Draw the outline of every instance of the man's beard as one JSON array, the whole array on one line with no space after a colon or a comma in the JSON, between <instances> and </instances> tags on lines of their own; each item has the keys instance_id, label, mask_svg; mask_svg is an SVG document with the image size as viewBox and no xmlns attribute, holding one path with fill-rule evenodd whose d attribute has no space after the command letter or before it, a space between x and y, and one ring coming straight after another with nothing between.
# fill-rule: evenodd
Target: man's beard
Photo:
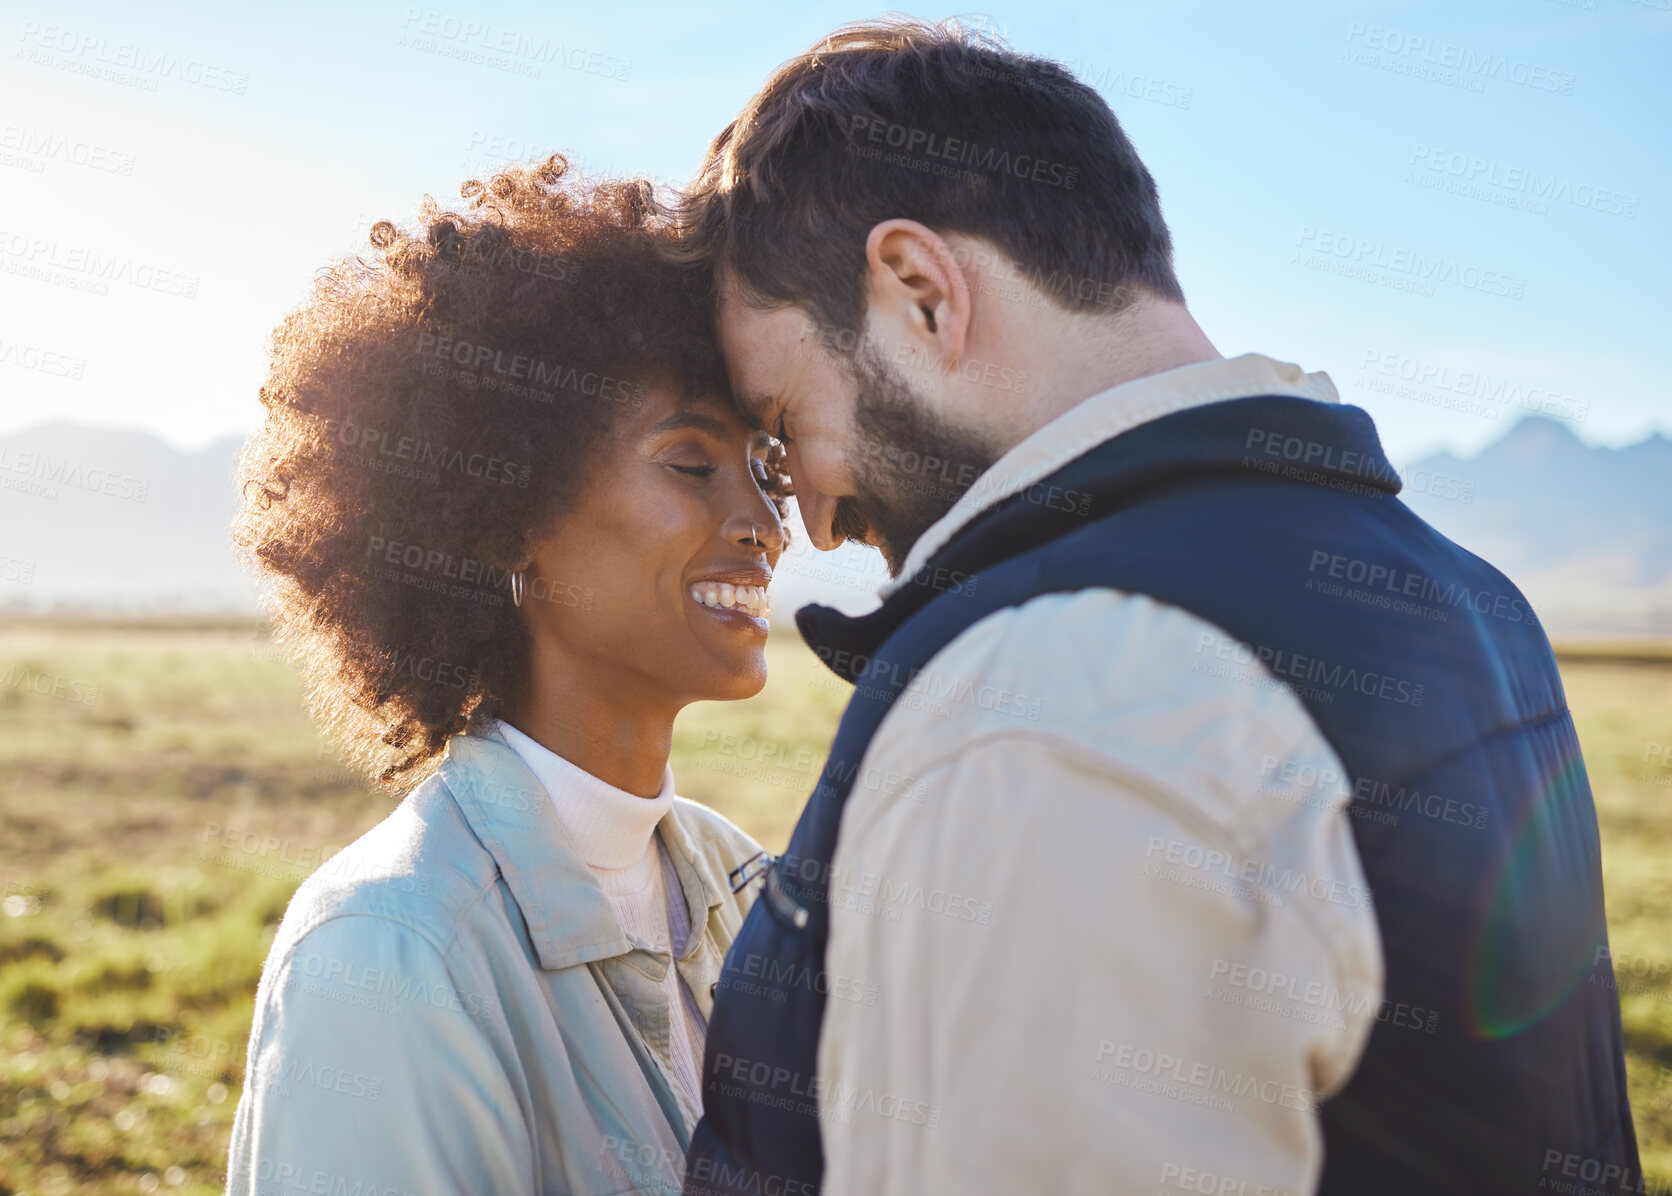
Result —
<instances>
[{"instance_id":1,"label":"man's beard","mask_svg":"<svg viewBox=\"0 0 1672 1196\"><path fill-rule=\"evenodd\" d=\"M867 541L880 548L892 576L897 576L912 547L996 461L999 454L971 433L953 427L927 411L908 382L863 345L853 357L850 371L857 386L854 422L856 442L847 459L855 494L836 501L831 532L839 538Z\"/></svg>"}]
</instances>

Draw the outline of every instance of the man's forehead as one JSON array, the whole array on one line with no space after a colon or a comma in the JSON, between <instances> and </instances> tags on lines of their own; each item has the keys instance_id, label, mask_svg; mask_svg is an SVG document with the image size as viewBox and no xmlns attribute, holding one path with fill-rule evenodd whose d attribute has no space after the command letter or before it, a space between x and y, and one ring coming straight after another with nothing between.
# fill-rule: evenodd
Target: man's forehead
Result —
<instances>
[{"instance_id":1,"label":"man's forehead","mask_svg":"<svg viewBox=\"0 0 1672 1196\"><path fill-rule=\"evenodd\" d=\"M805 340L812 335L812 321L798 308L791 305L764 306L722 276L718 299L718 331L738 406L756 420L764 419L791 380Z\"/></svg>"}]
</instances>

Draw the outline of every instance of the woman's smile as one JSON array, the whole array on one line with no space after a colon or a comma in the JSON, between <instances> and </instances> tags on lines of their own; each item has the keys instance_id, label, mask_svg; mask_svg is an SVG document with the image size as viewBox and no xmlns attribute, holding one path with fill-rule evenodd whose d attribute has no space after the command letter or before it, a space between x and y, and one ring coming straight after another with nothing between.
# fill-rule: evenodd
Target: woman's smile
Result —
<instances>
[{"instance_id":1,"label":"woman's smile","mask_svg":"<svg viewBox=\"0 0 1672 1196\"><path fill-rule=\"evenodd\" d=\"M765 634L769 628L770 604L768 589L771 579L770 569L756 569L713 575L691 583L688 596L706 613L732 626Z\"/></svg>"}]
</instances>

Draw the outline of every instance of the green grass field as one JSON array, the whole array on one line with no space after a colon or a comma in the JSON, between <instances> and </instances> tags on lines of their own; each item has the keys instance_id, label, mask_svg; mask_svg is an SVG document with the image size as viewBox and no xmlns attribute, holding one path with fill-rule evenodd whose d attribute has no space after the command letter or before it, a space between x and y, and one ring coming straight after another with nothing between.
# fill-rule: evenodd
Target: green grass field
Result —
<instances>
[{"instance_id":1,"label":"green grass field","mask_svg":"<svg viewBox=\"0 0 1672 1196\"><path fill-rule=\"evenodd\" d=\"M0 961L0 1193L219 1192L256 982L276 923L292 890L320 861L383 817L395 803L348 774L308 721L295 675L258 628L233 626L136 627L16 623L0 626ZM1628 1041L1633 1101L1649 1176L1672 1175L1672 801L1672 667L1612 662L1603 656L1563 666L1602 820L1611 930ZM775 636L769 648L773 680L750 703L693 707L677 729L673 764L681 794L714 805L775 850L782 846L818 771L846 693L791 636Z\"/></svg>"}]
</instances>

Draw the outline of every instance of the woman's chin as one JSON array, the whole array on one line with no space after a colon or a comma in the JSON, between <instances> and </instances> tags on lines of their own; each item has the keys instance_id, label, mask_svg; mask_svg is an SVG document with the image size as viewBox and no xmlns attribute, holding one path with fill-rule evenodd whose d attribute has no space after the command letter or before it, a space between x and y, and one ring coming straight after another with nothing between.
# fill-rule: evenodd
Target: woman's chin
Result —
<instances>
[{"instance_id":1,"label":"woman's chin","mask_svg":"<svg viewBox=\"0 0 1672 1196\"><path fill-rule=\"evenodd\" d=\"M728 662L728 666L714 670L705 700L718 701L733 701L744 700L758 695L764 688L767 678L767 670L764 651L759 649Z\"/></svg>"}]
</instances>

